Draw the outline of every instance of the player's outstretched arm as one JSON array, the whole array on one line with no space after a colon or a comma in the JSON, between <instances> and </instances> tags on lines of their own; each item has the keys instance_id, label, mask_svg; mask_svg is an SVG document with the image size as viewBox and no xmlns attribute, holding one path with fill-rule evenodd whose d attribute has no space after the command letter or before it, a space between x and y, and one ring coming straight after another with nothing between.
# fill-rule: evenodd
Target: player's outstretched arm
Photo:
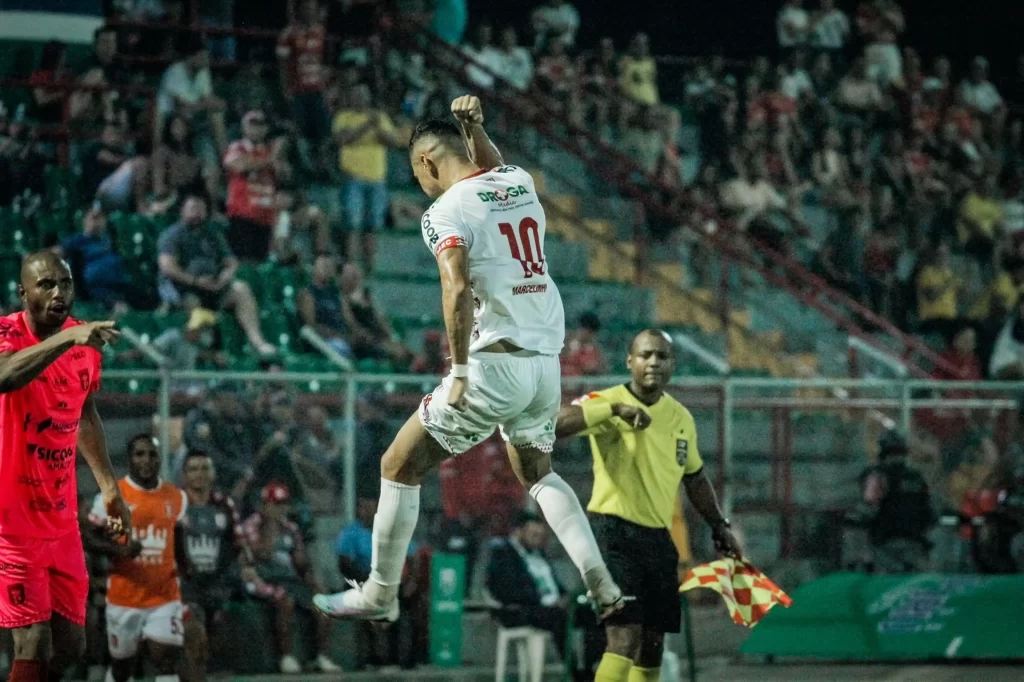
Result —
<instances>
[{"instance_id":1,"label":"player's outstretched arm","mask_svg":"<svg viewBox=\"0 0 1024 682\"><path fill-rule=\"evenodd\" d=\"M578 435L606 424L613 417L617 417L634 430L641 430L650 425L650 416L642 409L622 403L610 403L603 400L596 401L588 400L561 408L556 419L555 435L557 439Z\"/></svg>"},{"instance_id":2,"label":"player's outstretched arm","mask_svg":"<svg viewBox=\"0 0 1024 682\"><path fill-rule=\"evenodd\" d=\"M114 322L93 322L68 328L51 336L37 344L13 353L0 354L0 394L19 390L35 379L65 352L75 345L87 345L99 350L108 342L116 340L119 334L114 328Z\"/></svg>"},{"instance_id":3,"label":"player's outstretched arm","mask_svg":"<svg viewBox=\"0 0 1024 682\"><path fill-rule=\"evenodd\" d=\"M483 128L484 119L479 98L471 95L465 95L455 99L452 103L451 109L460 126L471 161L482 169L490 169L504 165L503 157Z\"/></svg>"}]
</instances>

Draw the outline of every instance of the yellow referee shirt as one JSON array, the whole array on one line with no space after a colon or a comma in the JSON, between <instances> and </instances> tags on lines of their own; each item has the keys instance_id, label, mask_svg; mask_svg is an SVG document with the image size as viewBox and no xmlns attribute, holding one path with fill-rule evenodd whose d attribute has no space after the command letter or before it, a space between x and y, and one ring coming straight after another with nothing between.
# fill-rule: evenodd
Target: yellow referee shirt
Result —
<instances>
[{"instance_id":1,"label":"yellow referee shirt","mask_svg":"<svg viewBox=\"0 0 1024 682\"><path fill-rule=\"evenodd\" d=\"M640 407L651 416L651 424L646 430L636 431L616 416L579 434L589 436L594 463L594 485L588 512L617 516L638 525L654 528L671 528L682 476L700 471L703 465L698 449L695 422L690 412L671 396L664 393L656 404L648 406L639 401L624 384L582 397L575 404L585 401L604 401L611 404L622 403Z\"/></svg>"}]
</instances>

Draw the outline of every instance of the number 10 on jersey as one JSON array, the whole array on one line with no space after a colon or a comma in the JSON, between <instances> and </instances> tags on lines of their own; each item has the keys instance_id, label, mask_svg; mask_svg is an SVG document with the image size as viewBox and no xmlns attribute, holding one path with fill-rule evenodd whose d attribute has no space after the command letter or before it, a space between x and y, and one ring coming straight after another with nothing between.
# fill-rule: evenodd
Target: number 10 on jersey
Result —
<instances>
[{"instance_id":1,"label":"number 10 on jersey","mask_svg":"<svg viewBox=\"0 0 1024 682\"><path fill-rule=\"evenodd\" d=\"M527 217L520 221L517 231L511 223L499 223L500 232L507 238L512 257L520 262L523 268L525 278L530 278L534 275L545 275L545 261L539 234L538 224L533 218Z\"/></svg>"}]
</instances>

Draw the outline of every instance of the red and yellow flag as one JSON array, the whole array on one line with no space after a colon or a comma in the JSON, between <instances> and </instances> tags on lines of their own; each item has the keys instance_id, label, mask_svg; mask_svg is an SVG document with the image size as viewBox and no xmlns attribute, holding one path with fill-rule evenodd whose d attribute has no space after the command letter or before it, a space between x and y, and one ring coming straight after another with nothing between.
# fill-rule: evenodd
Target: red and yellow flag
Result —
<instances>
[{"instance_id":1,"label":"red and yellow flag","mask_svg":"<svg viewBox=\"0 0 1024 682\"><path fill-rule=\"evenodd\" d=\"M680 592L698 588L708 588L720 593L735 623L751 627L757 624L771 608L778 604L788 607L792 604L791 598L758 569L744 559L725 558L697 566L688 572L681 587Z\"/></svg>"}]
</instances>

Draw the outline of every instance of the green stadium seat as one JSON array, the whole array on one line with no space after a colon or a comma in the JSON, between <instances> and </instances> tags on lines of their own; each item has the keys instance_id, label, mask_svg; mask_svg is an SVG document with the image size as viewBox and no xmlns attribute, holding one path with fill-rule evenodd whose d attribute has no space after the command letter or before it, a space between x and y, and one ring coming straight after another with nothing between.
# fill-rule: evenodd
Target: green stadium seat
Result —
<instances>
[{"instance_id":1,"label":"green stadium seat","mask_svg":"<svg viewBox=\"0 0 1024 682\"><path fill-rule=\"evenodd\" d=\"M0 208L0 253L24 255L30 253L38 248L36 233L24 215L9 208Z\"/></svg>"},{"instance_id":2,"label":"green stadium seat","mask_svg":"<svg viewBox=\"0 0 1024 682\"><path fill-rule=\"evenodd\" d=\"M263 276L260 269L263 266L258 266L248 263L243 263L239 265L236 275L236 279L248 284L253 294L257 301L264 301L263 291L264 287Z\"/></svg>"},{"instance_id":3,"label":"green stadium seat","mask_svg":"<svg viewBox=\"0 0 1024 682\"><path fill-rule=\"evenodd\" d=\"M75 210L79 205L78 180L71 169L54 166L48 166L44 173L44 198L49 209L56 209Z\"/></svg>"},{"instance_id":4,"label":"green stadium seat","mask_svg":"<svg viewBox=\"0 0 1024 682\"><path fill-rule=\"evenodd\" d=\"M36 230L41 243L46 243L47 239L52 239L57 243L76 232L76 225L80 225L80 221L73 220L73 215L66 211L43 211L35 216Z\"/></svg>"},{"instance_id":5,"label":"green stadium seat","mask_svg":"<svg viewBox=\"0 0 1024 682\"><path fill-rule=\"evenodd\" d=\"M260 316L261 328L266 339L283 351L288 351L297 345L298 337L294 322L294 315L281 308L272 306L263 308Z\"/></svg>"},{"instance_id":6,"label":"green stadium seat","mask_svg":"<svg viewBox=\"0 0 1024 682\"><path fill-rule=\"evenodd\" d=\"M223 351L232 357L243 355L246 341L244 334L234 318L230 315L223 314L219 316L217 328L220 336L221 344Z\"/></svg>"},{"instance_id":7,"label":"green stadium seat","mask_svg":"<svg viewBox=\"0 0 1024 682\"><path fill-rule=\"evenodd\" d=\"M161 330L160 325L152 313L145 311L129 311L118 320L118 325L123 328L130 328L141 337L144 342L148 343L153 341L159 334Z\"/></svg>"}]
</instances>

